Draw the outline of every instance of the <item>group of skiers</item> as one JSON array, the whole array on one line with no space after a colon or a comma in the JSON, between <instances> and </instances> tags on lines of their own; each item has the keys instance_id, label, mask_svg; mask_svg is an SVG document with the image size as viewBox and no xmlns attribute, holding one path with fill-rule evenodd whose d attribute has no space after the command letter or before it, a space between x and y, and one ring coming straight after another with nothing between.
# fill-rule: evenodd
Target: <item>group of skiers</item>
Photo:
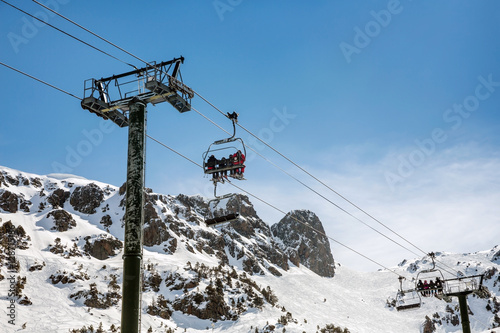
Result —
<instances>
[{"instance_id":1,"label":"group of skiers","mask_svg":"<svg viewBox=\"0 0 500 333\"><path fill-rule=\"evenodd\" d=\"M230 172L229 176L238 179L244 179L243 175L245 168L244 161L245 163L245 155L239 149L236 153L232 154L227 158L223 157L220 160L216 159L214 155L211 155L208 159L206 163L206 171L215 170L212 174L212 180L224 182L228 175L227 173L228 169Z\"/></svg>"},{"instance_id":2,"label":"group of skiers","mask_svg":"<svg viewBox=\"0 0 500 333\"><path fill-rule=\"evenodd\" d=\"M436 281L430 280L428 283L425 279L423 283L420 279L417 284L417 291L420 291L422 296L428 297L432 296L441 295L443 292L443 284L439 277L436 277Z\"/></svg>"}]
</instances>

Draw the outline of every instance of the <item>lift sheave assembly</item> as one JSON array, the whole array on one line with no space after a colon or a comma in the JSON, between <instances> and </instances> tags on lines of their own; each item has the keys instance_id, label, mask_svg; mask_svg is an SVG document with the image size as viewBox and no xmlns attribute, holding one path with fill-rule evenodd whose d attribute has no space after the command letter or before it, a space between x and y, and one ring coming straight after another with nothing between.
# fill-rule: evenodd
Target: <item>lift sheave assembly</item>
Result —
<instances>
[{"instance_id":1,"label":"lift sheave assembly","mask_svg":"<svg viewBox=\"0 0 500 333\"><path fill-rule=\"evenodd\" d=\"M143 68L105 78L97 79L92 78L84 82L84 97L81 103L82 108L94 113L103 118L112 120L120 127L124 127L128 126L128 119L126 114L129 110L129 104L135 98L140 99L141 101L155 105L162 102L168 102L181 113L191 110L191 100L194 95L194 91L182 82L182 77L180 73L180 64L184 62L183 56L172 60L156 64L152 63Z\"/></svg>"}]
</instances>

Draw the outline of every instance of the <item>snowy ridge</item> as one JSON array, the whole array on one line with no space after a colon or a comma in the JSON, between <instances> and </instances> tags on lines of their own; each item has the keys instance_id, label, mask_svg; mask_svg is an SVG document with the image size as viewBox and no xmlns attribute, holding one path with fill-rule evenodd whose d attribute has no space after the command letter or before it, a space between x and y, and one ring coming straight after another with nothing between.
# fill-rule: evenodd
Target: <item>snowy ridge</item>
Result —
<instances>
[{"instance_id":1,"label":"snowy ridge","mask_svg":"<svg viewBox=\"0 0 500 333\"><path fill-rule=\"evenodd\" d=\"M148 189L145 207L144 291L142 299L142 331L163 332L263 332L461 332L461 327L456 321L458 303L455 298L448 302L432 297L423 298L423 305L417 309L398 312L391 304L399 286L397 276L405 276L408 288L419 271L431 268L433 263L427 258L409 259L395 267L393 272L383 270L370 273L357 272L337 263L333 277L322 277L292 258L298 251L297 243L287 248L293 233L288 240L273 235L269 226L257 217L248 198L243 197L242 221L220 231L206 227L202 222L208 199L198 196L174 196L158 194ZM1 245L0 286L0 332L92 332L101 327L103 332L117 331L120 324L123 223L123 188L69 175L41 176L0 167L0 211ZM472 331L485 333L500 325L500 246L490 250L467 254L436 252L438 266L449 278L458 273L466 275L485 274L485 293L468 296ZM289 214L302 214L311 223L317 223L315 213L297 210ZM298 241L313 246L310 238L299 235ZM10 296L10 281L15 281L15 296ZM13 299L14 303L13 319L9 307ZM284 230L291 226L282 223Z\"/></svg>"}]
</instances>

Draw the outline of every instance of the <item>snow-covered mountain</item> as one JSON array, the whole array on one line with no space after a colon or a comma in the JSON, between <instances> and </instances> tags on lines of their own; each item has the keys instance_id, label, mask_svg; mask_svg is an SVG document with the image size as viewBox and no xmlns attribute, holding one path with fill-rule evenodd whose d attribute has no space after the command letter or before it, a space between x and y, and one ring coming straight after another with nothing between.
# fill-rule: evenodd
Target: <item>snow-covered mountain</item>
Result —
<instances>
[{"instance_id":1,"label":"snow-covered mountain","mask_svg":"<svg viewBox=\"0 0 500 333\"><path fill-rule=\"evenodd\" d=\"M241 219L222 228L207 227L203 222L208 209L208 198L182 195L175 196L158 194L146 189L144 240L144 264L141 326L143 332L385 332L460 332L458 301L422 296L422 307L398 312L394 307L399 275L406 276L405 286L411 288L413 278L421 271L433 267L429 258L419 258L405 261L389 271L357 272L335 262L327 238L306 227L303 222L322 232L322 223L313 212L301 210L291 212L278 222L261 220L247 196L237 195ZM125 189L71 175L54 175L42 176L0 167L0 284L1 332L119 332L121 303L124 197ZM470 319L473 332L491 332L500 326L500 246L490 250L469 254L436 253L436 259L448 272L469 275L485 274L483 292L469 296ZM228 200L227 205L237 204Z\"/></svg>"}]
</instances>

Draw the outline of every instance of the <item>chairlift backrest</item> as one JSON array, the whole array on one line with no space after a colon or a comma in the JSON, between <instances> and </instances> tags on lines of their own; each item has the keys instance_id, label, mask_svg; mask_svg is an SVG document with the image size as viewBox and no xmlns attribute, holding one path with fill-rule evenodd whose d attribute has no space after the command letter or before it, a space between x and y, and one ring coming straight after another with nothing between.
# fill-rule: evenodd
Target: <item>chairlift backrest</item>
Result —
<instances>
[{"instance_id":1,"label":"chairlift backrest","mask_svg":"<svg viewBox=\"0 0 500 333\"><path fill-rule=\"evenodd\" d=\"M207 211L205 215L205 223L209 226L213 226L221 224L224 224L236 221L239 219L241 206L239 198L236 194L227 194L216 198L209 201ZM220 207L220 203L225 201L224 207Z\"/></svg>"},{"instance_id":2,"label":"chairlift backrest","mask_svg":"<svg viewBox=\"0 0 500 333\"><path fill-rule=\"evenodd\" d=\"M399 279L400 284L400 288L397 293L395 306L397 311L407 310L420 307L422 302L420 292L415 289L409 289L405 290L403 287L403 283L404 277L400 276Z\"/></svg>"},{"instance_id":3,"label":"chairlift backrest","mask_svg":"<svg viewBox=\"0 0 500 333\"><path fill-rule=\"evenodd\" d=\"M411 309L418 308L421 306L422 302L421 298L420 293L414 290L410 290L406 291L398 291L398 293L396 299L396 307L397 311L399 311Z\"/></svg>"}]
</instances>

